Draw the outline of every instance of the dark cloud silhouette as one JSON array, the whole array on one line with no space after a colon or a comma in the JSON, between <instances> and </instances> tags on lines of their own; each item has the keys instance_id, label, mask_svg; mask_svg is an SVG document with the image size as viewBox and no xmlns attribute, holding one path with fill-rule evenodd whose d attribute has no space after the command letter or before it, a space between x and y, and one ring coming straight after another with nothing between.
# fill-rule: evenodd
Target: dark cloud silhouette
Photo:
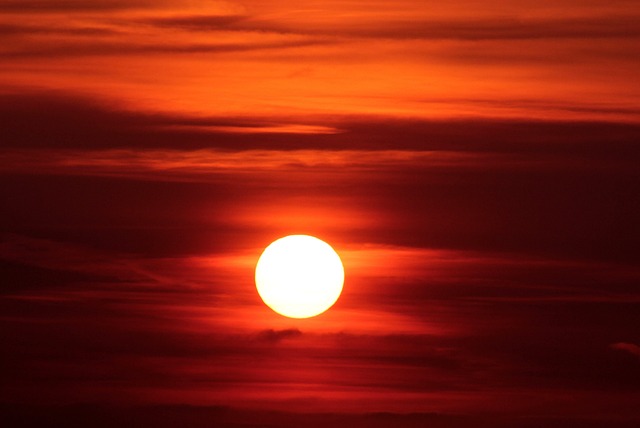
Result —
<instances>
[{"instance_id":1,"label":"dark cloud silhouette","mask_svg":"<svg viewBox=\"0 0 640 428\"><path fill-rule=\"evenodd\" d=\"M247 15L178 15L170 17L150 18L143 21L148 24L160 26L176 27L188 29L203 30L233 30L232 25L245 19Z\"/></svg>"},{"instance_id":2,"label":"dark cloud silhouette","mask_svg":"<svg viewBox=\"0 0 640 428\"><path fill-rule=\"evenodd\" d=\"M3 56L8 59L35 58L60 58L82 56L116 55L162 54L219 54L239 52L266 51L280 49L309 47L320 44L326 44L326 41L289 41L255 44L233 43L197 43L185 44L164 43L155 45L128 43L124 40L120 42L96 42L90 43L80 42L46 47L36 45L31 48L5 52ZM86 34L87 30L77 30L76 33Z\"/></svg>"},{"instance_id":3,"label":"dark cloud silhouette","mask_svg":"<svg viewBox=\"0 0 640 428\"><path fill-rule=\"evenodd\" d=\"M515 425L525 428L538 428L542 427L557 428L569 426L578 428L600 428L607 427L607 421L589 421L579 417L505 416L486 414L480 416L454 415L443 413L414 413L408 414L385 412L357 414L321 413L292 413L281 411L247 410L220 406L205 407L177 405L173 406L142 406L119 409L93 405L76 405L72 406L6 406L2 410L7 422L26 427L38 427L49 424L60 424L72 427L91 425L100 428L146 426L154 426L160 428L182 425L194 428L208 427L212 424L221 428L245 428L254 427L258 425L276 428L295 428L303 425L312 428L320 428L328 426L347 426L355 428L416 428L426 426L437 428L461 428L471 426L482 428L508 428ZM619 420L615 423L622 428L632 428L637 421L633 420Z\"/></svg>"},{"instance_id":4,"label":"dark cloud silhouette","mask_svg":"<svg viewBox=\"0 0 640 428\"><path fill-rule=\"evenodd\" d=\"M635 123L592 121L469 119L419 120L358 116L293 118L287 117L204 117L131 110L112 101L103 101L53 92L26 92L0 95L0 129L5 137L2 146L20 148L126 148L159 147L180 149L214 147L233 149L305 149L438 150L519 154L528 156L543 155L550 156L545 161L563 162L565 157L580 163L589 159L622 163L640 155L634 142L640 137L640 127ZM309 131L295 125L309 125ZM256 135L247 139L247 133Z\"/></svg>"},{"instance_id":5,"label":"dark cloud silhouette","mask_svg":"<svg viewBox=\"0 0 640 428\"><path fill-rule=\"evenodd\" d=\"M374 241L414 247L523 252L554 257L632 261L636 252L630 251L640 240L635 223L640 211L636 197L639 126L624 123L494 120L419 121L345 117L325 124L331 133L263 132L282 123L280 119L207 118L128 111L112 104L62 96L35 94L5 96L0 119L5 150L3 169L7 175L3 192L5 227L21 234L37 228L48 237L62 229L85 242L99 239L102 246L117 242L124 248L149 251L193 245L200 241L224 242L228 234L259 235L286 225L275 220L230 222L227 212L235 212L248 201L266 211L272 208L266 195L278 188L280 202L308 229L329 227L311 214L321 206L343 212L346 219L369 215L382 229L376 231ZM354 239L372 239L369 228L346 222ZM185 232L169 226L177 224L199 231L187 245L180 236ZM146 225L168 228L161 239L146 229ZM197 213L206 206L213 208L206 219ZM340 222L333 222L333 233L346 231ZM322 119L312 117L307 123L318 125ZM112 232L98 238L105 226ZM164 208L168 202L174 207L170 212ZM76 233L73 227L85 227Z\"/></svg>"},{"instance_id":6,"label":"dark cloud silhouette","mask_svg":"<svg viewBox=\"0 0 640 428\"><path fill-rule=\"evenodd\" d=\"M304 26L293 21L286 23L263 20L259 17L237 23L239 29L288 33L343 36L344 37L365 37L387 39L416 39L435 40L444 39L467 40L486 40L561 39L565 38L580 39L624 38L640 36L639 26L640 17L632 16L612 16L565 19L554 17L539 19L513 17L498 20L493 18L483 19L460 19L456 20L444 19L437 20L416 18L399 21L388 19L381 21L374 20L357 26L347 25L340 27L332 26L330 31L317 22L308 23ZM202 29L207 28L207 22L195 17L190 22L194 27Z\"/></svg>"},{"instance_id":7,"label":"dark cloud silhouette","mask_svg":"<svg viewBox=\"0 0 640 428\"><path fill-rule=\"evenodd\" d=\"M61 11L69 12L70 11L90 11L95 10L100 11L136 8L155 5L168 4L170 0L162 0L155 2L147 0L134 0L130 1L118 0L99 0L90 2L86 2L81 0L2 0L0 3L0 11L11 12L38 12Z\"/></svg>"},{"instance_id":8,"label":"dark cloud silhouette","mask_svg":"<svg viewBox=\"0 0 640 428\"><path fill-rule=\"evenodd\" d=\"M617 342L617 343L612 344L609 346L613 349L627 352L635 356L640 357L640 346L636 345L632 343L621 342Z\"/></svg>"},{"instance_id":9,"label":"dark cloud silhouette","mask_svg":"<svg viewBox=\"0 0 640 428\"><path fill-rule=\"evenodd\" d=\"M270 329L259 332L257 336L258 340L269 342L276 343L283 340L296 338L303 334L299 329L294 329L276 330Z\"/></svg>"}]
</instances>

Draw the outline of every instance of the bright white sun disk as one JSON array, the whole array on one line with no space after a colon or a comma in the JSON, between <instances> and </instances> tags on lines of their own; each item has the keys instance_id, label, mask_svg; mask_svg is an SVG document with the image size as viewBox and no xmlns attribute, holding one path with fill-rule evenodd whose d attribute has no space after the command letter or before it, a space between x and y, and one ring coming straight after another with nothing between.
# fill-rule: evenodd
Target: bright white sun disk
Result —
<instances>
[{"instance_id":1,"label":"bright white sun disk","mask_svg":"<svg viewBox=\"0 0 640 428\"><path fill-rule=\"evenodd\" d=\"M319 239L308 235L291 235L275 241L266 248L257 263L255 277L258 293L267 306L282 315L293 318L306 318L318 315L326 311L336 302L342 291L344 280L344 269L340 258L330 245Z\"/></svg>"}]
</instances>

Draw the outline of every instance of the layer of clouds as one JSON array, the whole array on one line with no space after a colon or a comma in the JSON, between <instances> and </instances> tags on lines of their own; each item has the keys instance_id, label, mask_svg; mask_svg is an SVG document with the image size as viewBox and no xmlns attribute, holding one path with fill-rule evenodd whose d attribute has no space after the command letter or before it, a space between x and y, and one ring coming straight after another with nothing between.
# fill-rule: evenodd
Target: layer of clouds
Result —
<instances>
[{"instance_id":1,"label":"layer of clouds","mask_svg":"<svg viewBox=\"0 0 640 428\"><path fill-rule=\"evenodd\" d=\"M35 228L51 238L65 229L72 240L108 248L116 244L121 250L162 252L179 248L211 249L235 235L237 243L255 236L274 236L290 228L338 237L347 233L354 241L418 247L521 252L564 258L631 260L635 253L629 250L638 239L635 223L640 208L636 197L639 126L627 123L461 119L434 121L345 116L324 121L322 117L280 118L205 117L183 114L157 114L127 110L117 105L56 94L5 95L1 118L4 148L2 154L4 224L16 233L30 234ZM163 229L164 236L153 231L151 226Z\"/></svg>"},{"instance_id":2,"label":"layer of clouds","mask_svg":"<svg viewBox=\"0 0 640 428\"><path fill-rule=\"evenodd\" d=\"M634 123L608 121L475 118L434 120L390 117L375 115L310 115L301 117L273 115L265 116L209 116L181 113L158 112L129 108L116 101L71 95L58 91L12 91L0 95L0 130L4 136L3 148L96 149L133 149L152 148L201 149L205 148L289 150L294 149L376 150L451 151L496 154L545 155L561 164L575 158L579 163L592 156L602 163L608 159L620 162L639 155L634 143L640 136L640 126ZM560 106L540 106L522 99L520 106L526 109L564 108ZM491 101L466 100L487 106ZM603 106L598 112L605 113L610 108ZM632 114L632 109L623 111Z\"/></svg>"},{"instance_id":3,"label":"layer of clouds","mask_svg":"<svg viewBox=\"0 0 640 428\"><path fill-rule=\"evenodd\" d=\"M637 120L637 95L628 83L636 74L638 14L627 2L592 5L574 4L512 5L499 2L481 7L474 3L445 6L412 1L372 7L352 2L308 3L298 9L285 2L235 3L223 2L195 2L185 5L175 2L127 11L72 11L80 2L62 2L58 13L46 10L56 2L26 2L27 9L43 8L39 13L5 14L0 19L0 31L7 39L0 50L5 87L16 89L29 84L52 88L66 87L122 97L134 87L133 100L155 98L161 108L171 108L178 99L196 109L207 103L209 108L225 110L238 103L237 111L253 114L257 108L272 113L276 104L290 117L293 110L333 110L328 113L384 112L393 116L466 115L561 118L609 117L614 119ZM121 6L121 2L91 2L97 8ZM152 81L137 75L144 67L155 77ZM206 88L210 95L201 98L188 93ZM183 87L188 82L189 90L167 91L172 86ZM524 105L513 100L528 98L535 102ZM143 92L140 78L151 87ZM14 9L18 3L10 2L5 7ZM491 98L490 105L480 102Z\"/></svg>"},{"instance_id":4,"label":"layer of clouds","mask_svg":"<svg viewBox=\"0 0 640 428\"><path fill-rule=\"evenodd\" d=\"M427 14L423 2L404 1L391 7L381 4L374 8L351 2L317 3L294 9L290 5L223 2L192 2L184 4L170 1L156 2L141 1L127 2L116 0L91 2L71 1L3 1L0 10L7 12L19 11L43 14L57 12L75 13L86 21L101 21L96 16L86 15L87 11L119 11L123 9L135 9L128 20L120 14L114 14L121 24L127 23L132 26L140 22L150 25L166 26L203 31L250 31L305 34L350 37L450 39L481 40L486 39L575 38L637 37L638 17L625 2L595 8L591 5L565 5L564 13L558 13L561 5L506 7L493 9L498 3L480 8L472 2L466 5L429 5Z\"/></svg>"},{"instance_id":5,"label":"layer of clouds","mask_svg":"<svg viewBox=\"0 0 640 428\"><path fill-rule=\"evenodd\" d=\"M3 344L3 401L230 404L303 410L489 411L602 418L636 416L640 367L637 363L638 292L639 137L636 78L638 18L635 2L467 2L454 5L374 1L246 2L242 3L93 1L0 1L2 81L0 104L1 243L0 338ZM253 285L253 266L262 248L279 236L306 232L327 239L344 258L348 283L335 308L315 319L295 322L275 315L260 302ZM400 418L409 425L438 424L432 416L412 415ZM376 416L389 425L397 426L398 415ZM353 426L374 424L366 415L355 418Z\"/></svg>"}]
</instances>

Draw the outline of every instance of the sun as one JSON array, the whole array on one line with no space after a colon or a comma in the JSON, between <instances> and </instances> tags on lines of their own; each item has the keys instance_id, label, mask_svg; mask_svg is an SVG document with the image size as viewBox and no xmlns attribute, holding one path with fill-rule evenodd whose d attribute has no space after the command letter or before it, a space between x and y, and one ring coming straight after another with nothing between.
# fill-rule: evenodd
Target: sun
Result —
<instances>
[{"instance_id":1,"label":"sun","mask_svg":"<svg viewBox=\"0 0 640 428\"><path fill-rule=\"evenodd\" d=\"M276 240L265 249L257 263L255 275L257 290L264 303L277 313L290 318L307 318L319 315L331 307L337 300L342 292L344 281L344 269L340 257L330 245L315 237L307 235L291 235Z\"/></svg>"}]
</instances>

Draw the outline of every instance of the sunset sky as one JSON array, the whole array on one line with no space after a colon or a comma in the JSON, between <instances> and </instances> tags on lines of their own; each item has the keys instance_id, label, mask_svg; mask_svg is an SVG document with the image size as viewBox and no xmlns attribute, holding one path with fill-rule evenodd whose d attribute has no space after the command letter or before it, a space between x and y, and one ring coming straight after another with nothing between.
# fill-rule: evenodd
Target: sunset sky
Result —
<instances>
[{"instance_id":1,"label":"sunset sky","mask_svg":"<svg viewBox=\"0 0 640 428\"><path fill-rule=\"evenodd\" d=\"M86 426L141 426L296 427L639 426L640 399L640 7L637 0L457 0L452 2L356 0L0 0L0 413L15 424ZM334 307L317 317L297 321L274 313L259 299L253 278L257 259L271 241L290 234L310 234L327 241L341 256L345 270L344 292Z\"/></svg>"}]
</instances>

